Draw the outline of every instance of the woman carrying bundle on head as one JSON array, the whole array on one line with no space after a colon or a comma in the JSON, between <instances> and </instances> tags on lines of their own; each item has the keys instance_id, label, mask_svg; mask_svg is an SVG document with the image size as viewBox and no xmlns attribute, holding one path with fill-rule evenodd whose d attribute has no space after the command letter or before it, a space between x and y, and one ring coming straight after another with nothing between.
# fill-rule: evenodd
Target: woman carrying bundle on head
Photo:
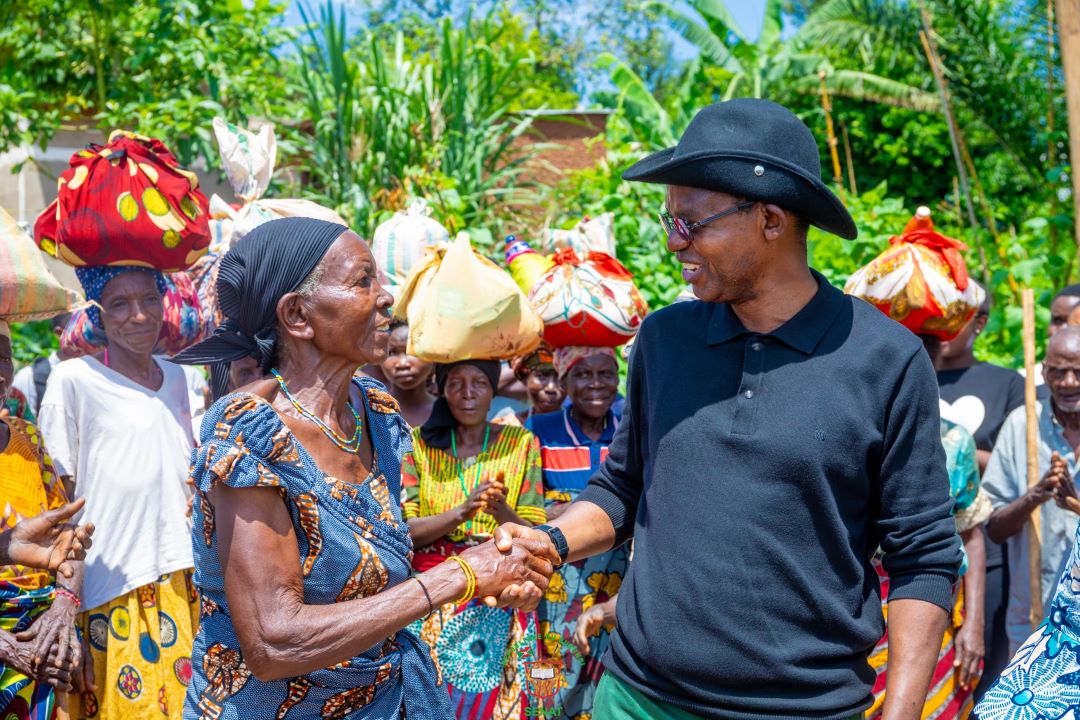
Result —
<instances>
[{"instance_id":1,"label":"woman carrying bundle on head","mask_svg":"<svg viewBox=\"0 0 1080 720\"><path fill-rule=\"evenodd\" d=\"M77 592L83 611L76 622L88 644L98 690L73 696L73 717L140 717L143 712L180 718L193 636L198 626L198 604L191 578L193 564L187 511L190 492L186 484L191 451L194 446L187 380L181 367L152 354L162 325L164 278L159 271L129 266L76 268L91 306L89 318L108 340L102 352L61 362L51 373L41 407L40 426L47 447L74 499L87 499L86 517L98 526L98 537L86 560L85 580Z\"/></svg>"},{"instance_id":2,"label":"woman carrying bundle on head","mask_svg":"<svg viewBox=\"0 0 1080 720\"><path fill-rule=\"evenodd\" d=\"M487 417L500 373L499 360L468 360L435 366L439 396L429 420L413 433L413 451L404 456L402 482L405 495L404 512L416 551L412 566L419 572L442 563L446 558L487 540L502 523L539 524L545 522L539 448L536 438L524 428L488 423ZM421 638L430 646L459 719L519 718L526 706L525 681L517 671L525 656L535 660L537 636L534 614L494 608L463 598L444 604L417 626Z\"/></svg>"},{"instance_id":3,"label":"woman carrying bundle on head","mask_svg":"<svg viewBox=\"0 0 1080 720\"><path fill-rule=\"evenodd\" d=\"M516 379L524 386L528 396L529 407L526 411L518 413L504 422L526 425L531 417L556 411L560 409L566 397L566 392L555 369L552 349L543 343L539 348L527 354L515 358L510 365Z\"/></svg>"}]
</instances>

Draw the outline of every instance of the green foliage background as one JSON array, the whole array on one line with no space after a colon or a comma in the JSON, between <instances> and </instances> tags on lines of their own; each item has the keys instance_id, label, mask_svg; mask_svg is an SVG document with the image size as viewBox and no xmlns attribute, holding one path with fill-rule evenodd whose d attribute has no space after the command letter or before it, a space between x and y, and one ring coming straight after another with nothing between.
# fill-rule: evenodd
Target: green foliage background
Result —
<instances>
[{"instance_id":1,"label":"green foliage background","mask_svg":"<svg viewBox=\"0 0 1080 720\"><path fill-rule=\"evenodd\" d=\"M829 90L842 170L838 188L862 232L854 243L812 231L810 261L836 284L883 249L920 204L932 207L939 229L967 242L970 273L988 282L997 303L977 352L1002 364L1019 364L1019 287L1032 286L1039 296L1043 326L1050 294L1074 278L1075 257L1061 70L1042 0L766 0L761 33L748 37L721 0L689 0L680 4L627 0L585 5L568 0L465 2L449 0L378 0L348 4L301 3L302 24L285 26L286 5L270 0L27 0L0 5L0 151L24 144L46 145L59 128L76 124L126 128L163 138L184 162L205 173L220 170L209 123L216 114L238 123L272 120L280 142L274 194L307 197L334 207L365 235L412 197L425 197L450 231L465 229L494 255L504 233L539 234L535 206L546 210L543 222L569 228L584 215L614 212L619 257L635 274L650 306L666 305L683 287L655 218L663 200L661 188L622 182L620 171L649 152L673 144L696 110L711 102L744 95L772 98L799 113L821 142L823 177L834 179L819 85ZM515 136L530 137L534 111L579 107L610 109L603 161L551 188L526 182L522 167L539 147L512 148ZM971 214L956 189L957 169L936 84L918 36L927 30L940 54L956 118L977 180ZM55 341L45 323L21 325L15 352L25 360ZM694 52L674 53L677 34ZM851 188L849 162L859 190Z\"/></svg>"}]
</instances>

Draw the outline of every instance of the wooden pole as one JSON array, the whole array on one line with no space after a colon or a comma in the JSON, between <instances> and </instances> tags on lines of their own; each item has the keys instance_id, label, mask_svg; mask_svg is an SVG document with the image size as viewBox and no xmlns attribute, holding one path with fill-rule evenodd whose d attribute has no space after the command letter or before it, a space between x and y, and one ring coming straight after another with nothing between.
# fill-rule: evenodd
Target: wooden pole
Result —
<instances>
[{"instance_id":1,"label":"wooden pole","mask_svg":"<svg viewBox=\"0 0 1080 720\"><path fill-rule=\"evenodd\" d=\"M1060 54L1063 68L1068 114L1068 123L1070 158L1071 164L1075 169L1080 161L1080 4L1075 0L1056 0ZM1074 239L1080 245L1080 173L1070 173L1073 192L1072 196L1074 205Z\"/></svg>"},{"instance_id":2,"label":"wooden pole","mask_svg":"<svg viewBox=\"0 0 1080 720\"><path fill-rule=\"evenodd\" d=\"M1027 464L1027 484L1029 489L1039 483L1038 460L1038 433L1034 371L1035 361L1035 314L1034 291L1028 287L1022 290L1022 335L1024 351ZM1029 576L1031 600L1030 619L1033 628L1039 627L1043 619L1043 598L1041 564L1041 508L1032 512L1027 528L1029 551Z\"/></svg>"},{"instance_id":3,"label":"wooden pole","mask_svg":"<svg viewBox=\"0 0 1080 720\"><path fill-rule=\"evenodd\" d=\"M819 71L820 89L822 101L822 105L826 119L827 139L834 172L834 181L837 185L842 187L843 183L839 158L837 148L837 139L835 134L831 112L831 104L825 82L826 75L826 71Z\"/></svg>"},{"instance_id":4,"label":"wooden pole","mask_svg":"<svg viewBox=\"0 0 1080 720\"><path fill-rule=\"evenodd\" d=\"M858 195L856 179L853 162L853 158L848 134L845 123L841 120L840 125L844 144L846 164L848 175L850 191L854 197Z\"/></svg>"}]
</instances>

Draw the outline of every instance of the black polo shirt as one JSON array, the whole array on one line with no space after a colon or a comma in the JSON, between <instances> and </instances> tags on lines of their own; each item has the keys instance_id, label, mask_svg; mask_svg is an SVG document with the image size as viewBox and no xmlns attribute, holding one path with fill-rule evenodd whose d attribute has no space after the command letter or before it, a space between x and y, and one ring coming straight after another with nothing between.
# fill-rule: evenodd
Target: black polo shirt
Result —
<instances>
[{"instance_id":1,"label":"black polo shirt","mask_svg":"<svg viewBox=\"0 0 1080 720\"><path fill-rule=\"evenodd\" d=\"M711 718L845 718L868 707L875 675L866 658L884 631L878 580L869 560L880 545L891 580L890 600L915 597L949 609L962 554L955 528L939 426L938 393L934 370L918 338L865 302L846 296L815 272L820 288L807 307L773 333L749 333L727 304L681 303L656 312L643 323L630 365L626 408L607 460L579 498L597 504L609 514L620 542L634 536L635 556L619 595L617 629L605 662L609 671L651 697Z\"/></svg>"}]
</instances>

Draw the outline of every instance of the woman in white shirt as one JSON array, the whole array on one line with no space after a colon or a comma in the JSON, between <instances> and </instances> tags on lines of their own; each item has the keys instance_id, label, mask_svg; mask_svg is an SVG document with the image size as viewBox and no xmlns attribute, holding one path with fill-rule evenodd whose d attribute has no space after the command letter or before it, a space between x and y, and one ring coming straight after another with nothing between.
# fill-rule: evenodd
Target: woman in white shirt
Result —
<instances>
[{"instance_id":1,"label":"woman in white shirt","mask_svg":"<svg viewBox=\"0 0 1080 720\"><path fill-rule=\"evenodd\" d=\"M88 299L98 303L88 313L109 340L104 352L63 362L53 371L41 406L40 429L72 499L86 498L85 518L99 528L93 546L87 553L81 599L84 612L76 619L93 660L97 689L71 699L72 717L103 717L131 720L181 716L184 695L190 676L190 651L198 620L197 598L190 578L193 566L189 520L186 515L189 492L186 482L193 440L187 381L181 367L151 355L162 324L164 283L159 272L132 267L77 268Z\"/></svg>"}]
</instances>

